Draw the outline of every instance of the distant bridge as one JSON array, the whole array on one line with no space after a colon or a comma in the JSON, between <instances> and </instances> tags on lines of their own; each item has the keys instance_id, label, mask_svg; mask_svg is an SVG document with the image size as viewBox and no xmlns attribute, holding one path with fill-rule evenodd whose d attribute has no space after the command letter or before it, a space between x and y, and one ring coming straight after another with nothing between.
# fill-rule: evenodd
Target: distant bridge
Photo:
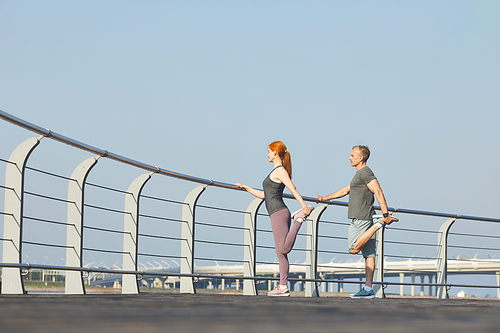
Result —
<instances>
[{"instance_id":1,"label":"distant bridge","mask_svg":"<svg viewBox=\"0 0 500 333\"><path fill-rule=\"evenodd\" d=\"M438 259L423 260L384 261L385 277L400 277L400 283L404 283L405 276L411 276L412 284L416 283L415 279L418 275L421 280L421 285L420 295L424 295L424 286L429 285L427 295L435 295L435 289L430 286L437 277ZM357 279L361 282L365 275L365 267L364 262L361 258L359 261L318 263L318 276L327 282L321 284L321 292L343 292L343 283L351 283L343 279ZM204 277L199 279L196 288L222 289L233 286L239 290L243 281L236 278L244 275L244 265L216 265L206 266L195 266L195 274L204 275L211 275L215 277ZM453 275L472 274L497 275L497 294L500 299L500 259L488 259L462 258L448 259L448 274ZM142 285L154 288L174 288L180 281L179 277L171 275L179 273L179 268L166 268L159 266L144 271L154 272L155 276L144 276ZM268 263L256 265L257 276L262 277L262 281L268 280L267 286L263 283L259 289L271 290L279 275L279 268L278 263ZM90 283L111 287L117 282L121 284L121 274L105 274ZM302 279L306 275L307 266L303 263L291 263L289 274L290 278ZM303 290L303 282L297 282L295 290ZM400 285L400 295L404 295L404 285ZM411 285L411 295L415 295L415 285ZM428 283L424 284L424 277L428 277ZM227 276L227 279L221 279L221 276ZM164 273L163 277L157 275ZM333 288L336 283L338 288Z\"/></svg>"}]
</instances>

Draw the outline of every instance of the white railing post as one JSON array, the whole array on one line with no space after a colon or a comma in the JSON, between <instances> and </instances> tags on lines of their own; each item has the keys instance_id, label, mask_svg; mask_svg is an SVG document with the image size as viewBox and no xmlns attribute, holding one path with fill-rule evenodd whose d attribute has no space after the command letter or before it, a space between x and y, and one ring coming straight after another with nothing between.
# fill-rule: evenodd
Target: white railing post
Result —
<instances>
[{"instance_id":1,"label":"white railing post","mask_svg":"<svg viewBox=\"0 0 500 333\"><path fill-rule=\"evenodd\" d=\"M500 271L497 271L496 274L497 285L499 288L497 288L497 298L500 299L500 275Z\"/></svg>"},{"instance_id":2,"label":"white railing post","mask_svg":"<svg viewBox=\"0 0 500 333\"><path fill-rule=\"evenodd\" d=\"M139 203L140 195L144 186L151 177L152 173L145 173L135 179L128 188L125 197L124 233L123 246L123 270L137 271L138 259L138 239L139 217ZM136 275L126 274L122 274L122 294L139 294L139 289Z\"/></svg>"},{"instance_id":3,"label":"white railing post","mask_svg":"<svg viewBox=\"0 0 500 333\"><path fill-rule=\"evenodd\" d=\"M39 143L42 137L38 138L33 137L20 144L12 153L6 166L5 181L5 198L4 211L10 215L4 215L3 250L3 262L19 264L22 263L22 238L24 195L24 179L26 163L31 153ZM21 276L20 268L12 268L4 267L2 270L2 275L1 294L24 294L25 292Z\"/></svg>"},{"instance_id":4,"label":"white railing post","mask_svg":"<svg viewBox=\"0 0 500 333\"><path fill-rule=\"evenodd\" d=\"M448 240L448 236L449 230L455 221L457 219L453 218L446 221L440 228L438 234L438 242L437 265L437 279L436 284L447 284L447 258ZM441 299L445 299L449 298L448 291L446 286L437 286L437 298Z\"/></svg>"},{"instance_id":5,"label":"white railing post","mask_svg":"<svg viewBox=\"0 0 500 333\"><path fill-rule=\"evenodd\" d=\"M249 277L256 277L256 241L257 219L257 214L259 209L263 202L263 199L255 198L249 205L246 211L244 222L244 266L243 275ZM244 280L243 285L243 295L257 295L256 282L255 280Z\"/></svg>"},{"instance_id":6,"label":"white railing post","mask_svg":"<svg viewBox=\"0 0 500 333\"><path fill-rule=\"evenodd\" d=\"M375 265L374 278L374 282L383 282L384 278L384 246L385 230L385 226L384 226L376 232L376 252ZM383 285L379 284L374 284L373 287L376 298L385 298L385 294Z\"/></svg>"},{"instance_id":7,"label":"white railing post","mask_svg":"<svg viewBox=\"0 0 500 333\"><path fill-rule=\"evenodd\" d=\"M307 228L306 255L306 279L316 279L317 277L318 246L318 238L319 220L324 211L329 205L324 205L314 209L306 221L308 221ZM305 297L319 297L319 293L316 282L306 281L305 284Z\"/></svg>"},{"instance_id":8,"label":"white railing post","mask_svg":"<svg viewBox=\"0 0 500 333\"><path fill-rule=\"evenodd\" d=\"M184 201L184 204L182 210L182 220L183 220L181 232L181 257L180 274L194 274L194 249L195 241L194 243L195 233L195 210L197 201L206 188L207 184L203 186L198 186L189 193ZM180 277L180 293L187 293L196 294L192 277Z\"/></svg>"},{"instance_id":9,"label":"white railing post","mask_svg":"<svg viewBox=\"0 0 500 333\"><path fill-rule=\"evenodd\" d=\"M84 161L75 168L71 176L71 179L68 184L67 224L66 255L66 266L73 267L82 267L83 228L84 208L84 191L85 183L89 173L98 161L99 157L91 157ZM81 271L67 271L65 279L65 294L85 294L84 282Z\"/></svg>"}]
</instances>

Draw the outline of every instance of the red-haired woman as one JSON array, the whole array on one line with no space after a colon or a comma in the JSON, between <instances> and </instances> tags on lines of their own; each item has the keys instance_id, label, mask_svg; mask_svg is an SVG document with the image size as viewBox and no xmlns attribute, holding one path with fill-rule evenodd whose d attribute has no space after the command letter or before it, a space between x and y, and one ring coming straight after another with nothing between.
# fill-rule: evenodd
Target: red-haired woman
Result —
<instances>
[{"instance_id":1,"label":"red-haired woman","mask_svg":"<svg viewBox=\"0 0 500 333\"><path fill-rule=\"evenodd\" d=\"M268 146L268 161L274 163L274 168L265 179L263 182L263 191L255 189L237 182L236 186L244 189L253 195L257 197L265 200L265 204L271 220L271 224L275 242L276 252L279 260L280 282L278 286L266 294L269 296L290 296L289 289L287 288L289 265L287 255L292 249L303 220L308 216L313 208L307 206L291 180L292 171L290 154L287 150L287 147L280 141L275 141ZM285 185L300 204L303 209L293 214L294 223L290 230L292 216L283 200L283 193Z\"/></svg>"}]
</instances>

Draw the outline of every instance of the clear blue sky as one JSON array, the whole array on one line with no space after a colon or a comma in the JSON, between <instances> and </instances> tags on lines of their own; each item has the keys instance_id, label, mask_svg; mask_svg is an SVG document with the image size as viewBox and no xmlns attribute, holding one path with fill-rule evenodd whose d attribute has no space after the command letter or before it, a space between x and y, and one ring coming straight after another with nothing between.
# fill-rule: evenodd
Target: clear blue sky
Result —
<instances>
[{"instance_id":1,"label":"clear blue sky","mask_svg":"<svg viewBox=\"0 0 500 333\"><path fill-rule=\"evenodd\" d=\"M500 201L495 174L500 160L497 153L500 95L500 4L496 1L360 1L352 2L330 1L215 1L211 2L133 1L0 1L0 109L57 132L110 151L171 170L232 183L241 182L258 187L270 166L266 160L266 145L277 139L284 141L291 151L296 185L304 195L326 194L348 183L353 172L347 159L354 144L368 144L372 150L371 165L383 186L390 206L488 216L497 216L496 203ZM1 140L6 140L9 125L2 124Z\"/></svg>"},{"instance_id":2,"label":"clear blue sky","mask_svg":"<svg viewBox=\"0 0 500 333\"><path fill-rule=\"evenodd\" d=\"M170 170L230 183L241 182L258 188L271 167L266 158L266 146L275 139L284 141L292 155L295 185L306 196L326 195L348 184L354 172L348 161L351 146L365 143L373 150L369 164L380 181L390 206L479 216L498 217L498 152L500 112L500 1L213 1L0 1L0 109L59 133L106 150ZM5 158L19 142L9 140L20 131L8 123L0 122L1 158Z\"/></svg>"}]
</instances>

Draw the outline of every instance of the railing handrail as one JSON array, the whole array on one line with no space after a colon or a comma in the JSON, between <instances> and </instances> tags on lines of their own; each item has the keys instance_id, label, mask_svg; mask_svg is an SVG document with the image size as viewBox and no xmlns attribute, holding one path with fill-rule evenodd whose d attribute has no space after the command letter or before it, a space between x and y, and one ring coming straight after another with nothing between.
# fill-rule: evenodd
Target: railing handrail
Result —
<instances>
[{"instance_id":1,"label":"railing handrail","mask_svg":"<svg viewBox=\"0 0 500 333\"><path fill-rule=\"evenodd\" d=\"M6 121L18 126L68 145L81 149L88 152L96 154L102 157L106 157L114 160L120 162L156 173L201 184L231 189L238 190L244 190L237 187L236 185L204 178L196 177L168 170L149 164L137 161L78 141L31 123L12 115L4 111L0 110L0 118ZM425 215L429 216L462 219L500 223L500 219L458 214L434 212L400 208L388 207L389 211L415 215ZM322 202L321 203L330 205L343 206L348 206L348 202L333 200ZM305 201L320 203L315 197L302 196ZM284 197L290 199L295 199L291 194L285 194ZM375 206L375 209L380 210L380 206Z\"/></svg>"}]
</instances>

